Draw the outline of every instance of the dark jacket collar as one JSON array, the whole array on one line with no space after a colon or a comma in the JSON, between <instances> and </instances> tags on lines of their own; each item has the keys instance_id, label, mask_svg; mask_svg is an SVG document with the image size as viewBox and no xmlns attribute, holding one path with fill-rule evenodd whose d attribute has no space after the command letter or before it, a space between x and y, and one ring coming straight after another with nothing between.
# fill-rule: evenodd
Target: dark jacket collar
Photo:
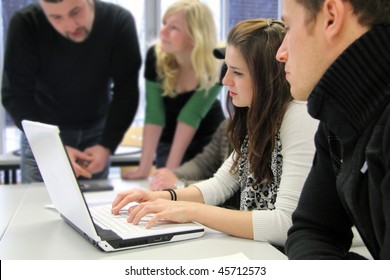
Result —
<instances>
[{"instance_id":1,"label":"dark jacket collar","mask_svg":"<svg viewBox=\"0 0 390 280\"><path fill-rule=\"evenodd\" d=\"M320 120L334 133L341 138L361 135L367 125L382 112L385 106L389 101L390 95L390 24L375 26L352 44L341 54L325 73L311 94L308 100L308 109L311 116Z\"/></svg>"}]
</instances>

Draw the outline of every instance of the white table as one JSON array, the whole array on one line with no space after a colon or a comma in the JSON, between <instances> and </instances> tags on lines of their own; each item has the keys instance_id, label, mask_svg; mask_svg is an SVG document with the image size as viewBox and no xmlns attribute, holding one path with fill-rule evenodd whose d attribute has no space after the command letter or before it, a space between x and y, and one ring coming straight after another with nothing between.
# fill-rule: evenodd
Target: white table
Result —
<instances>
[{"instance_id":1,"label":"white table","mask_svg":"<svg viewBox=\"0 0 390 280\"><path fill-rule=\"evenodd\" d=\"M14 185L8 185L4 186L0 186L0 240L1 240L7 228L18 208L26 192L28 186L24 186L20 185L16 189Z\"/></svg>"},{"instance_id":2,"label":"white table","mask_svg":"<svg viewBox=\"0 0 390 280\"><path fill-rule=\"evenodd\" d=\"M250 259L286 259L285 255L268 243L233 237L210 229L206 229L205 236L196 239L127 250L119 252L107 253L102 252L94 247L60 218L56 210L45 207L51 202L45 187L41 184L32 184L27 186L19 185L7 186L7 188L0 188L0 196L4 198L12 195L14 203L19 197L20 202L3 205L1 209L7 209L8 215L6 227L3 226L4 234L0 242L0 259L4 260L11 259L38 259L42 260L49 259L88 259L92 260L101 259L139 259L170 260L174 259L189 260L194 259L217 258L242 253ZM111 182L115 187L115 191L107 192L86 193L86 200L91 204L104 201L111 202L117 192L137 185L143 187L147 186L147 181L124 181L116 179ZM21 188L21 191L9 192L9 188Z\"/></svg>"}]
</instances>

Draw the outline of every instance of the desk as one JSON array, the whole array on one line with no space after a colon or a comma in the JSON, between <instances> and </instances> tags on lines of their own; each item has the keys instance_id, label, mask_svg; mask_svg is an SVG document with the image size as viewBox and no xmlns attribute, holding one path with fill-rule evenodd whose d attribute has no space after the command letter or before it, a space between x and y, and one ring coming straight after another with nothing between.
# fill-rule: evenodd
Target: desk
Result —
<instances>
[{"instance_id":1,"label":"desk","mask_svg":"<svg viewBox=\"0 0 390 280\"><path fill-rule=\"evenodd\" d=\"M116 151L114 155L112 155L110 159L111 161L111 166L115 167L116 166L131 166L138 165L140 161L142 149L140 147L132 146L119 146Z\"/></svg>"},{"instance_id":2,"label":"desk","mask_svg":"<svg viewBox=\"0 0 390 280\"><path fill-rule=\"evenodd\" d=\"M141 154L141 148L132 146L119 146L115 154L111 156L111 166L131 166L138 165L140 160ZM17 172L20 168L20 156L16 155L13 153L8 153L0 156L0 172L4 175L3 184L17 184ZM0 183L2 181L0 177Z\"/></svg>"},{"instance_id":3,"label":"desk","mask_svg":"<svg viewBox=\"0 0 390 280\"><path fill-rule=\"evenodd\" d=\"M28 186L19 185L16 189L14 185L0 186L0 240L1 240L6 230L14 215L17 211L17 209L25 194Z\"/></svg>"},{"instance_id":4,"label":"desk","mask_svg":"<svg viewBox=\"0 0 390 280\"><path fill-rule=\"evenodd\" d=\"M88 259L92 260L99 259L142 259L167 260L178 259L182 260L214 258L233 255L241 252L251 259L286 259L286 256L269 244L264 242L260 242L233 237L210 229L206 229L205 236L196 239L127 250L119 252L105 253L97 249L89 243L79 234L61 219L55 210L46 208L43 206L52 203L43 184L38 183L26 186L16 185L11 187L24 189L24 193L11 193L16 199L21 198L20 202L0 242L0 259L4 260L9 259ZM109 182L115 186L115 190L110 192L86 193L86 200L91 204L99 200L112 201L117 192L132 187L147 186L147 181L123 181L119 179L114 179ZM4 189L0 188L0 196L6 195Z\"/></svg>"}]
</instances>

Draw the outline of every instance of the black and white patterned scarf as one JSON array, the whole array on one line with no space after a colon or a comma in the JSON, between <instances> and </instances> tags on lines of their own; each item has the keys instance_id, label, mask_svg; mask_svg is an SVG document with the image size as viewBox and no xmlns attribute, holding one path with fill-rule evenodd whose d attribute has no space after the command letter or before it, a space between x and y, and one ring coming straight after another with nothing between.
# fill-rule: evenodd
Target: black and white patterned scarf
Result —
<instances>
[{"instance_id":1,"label":"black and white patterned scarf","mask_svg":"<svg viewBox=\"0 0 390 280\"><path fill-rule=\"evenodd\" d=\"M238 171L238 179L241 191L240 210L271 210L275 209L275 205L277 194L282 172L283 158L281 152L282 147L280 139L280 133L278 132L275 137L275 145L270 164L273 176L272 180L267 184L260 183L254 185L255 180L252 173L250 171L250 164L248 158L248 135L244 140L241 150L242 155L239 160Z\"/></svg>"}]
</instances>

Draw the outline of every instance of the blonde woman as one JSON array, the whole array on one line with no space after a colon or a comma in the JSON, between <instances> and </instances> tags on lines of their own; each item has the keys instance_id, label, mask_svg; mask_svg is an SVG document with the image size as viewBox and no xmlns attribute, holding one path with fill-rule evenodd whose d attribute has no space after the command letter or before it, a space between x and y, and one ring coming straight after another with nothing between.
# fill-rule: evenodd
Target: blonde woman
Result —
<instances>
[{"instance_id":1,"label":"blonde woman","mask_svg":"<svg viewBox=\"0 0 390 280\"><path fill-rule=\"evenodd\" d=\"M217 97L222 87L218 82L221 64L213 55L213 50L217 43L216 29L211 10L206 4L195 0L179 0L169 7L163 17L163 26L160 32L160 39L158 43L150 48L147 53L145 69L146 89L146 109L141 161L137 169L126 173L121 176L126 179L134 179L145 178L149 175L154 159L157 167L166 167L170 169L174 169L200 152L209 141L221 121L225 118L219 101Z\"/></svg>"}]
</instances>

